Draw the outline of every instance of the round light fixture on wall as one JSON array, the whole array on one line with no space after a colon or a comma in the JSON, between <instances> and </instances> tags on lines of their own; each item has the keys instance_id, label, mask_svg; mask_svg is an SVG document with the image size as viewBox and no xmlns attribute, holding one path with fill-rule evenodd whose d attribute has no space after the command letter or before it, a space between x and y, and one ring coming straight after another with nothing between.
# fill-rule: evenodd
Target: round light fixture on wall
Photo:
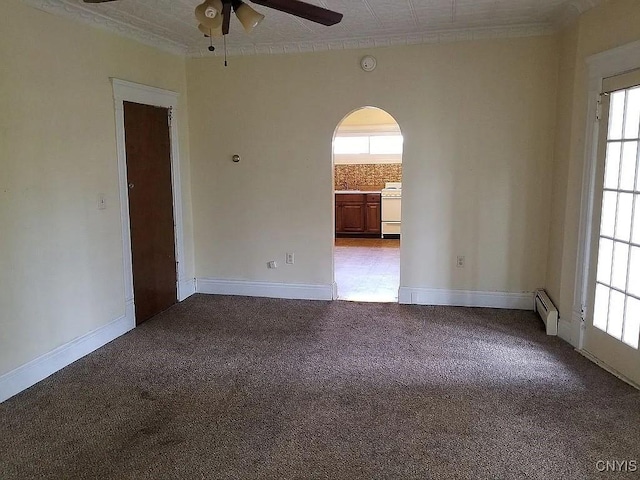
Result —
<instances>
[{"instance_id":1,"label":"round light fixture on wall","mask_svg":"<svg viewBox=\"0 0 640 480\"><path fill-rule=\"evenodd\" d=\"M361 67L364 71L369 72L373 71L376 67L377 63L376 58L370 55L365 55L367 56L362 57L360 64L361 64Z\"/></svg>"}]
</instances>

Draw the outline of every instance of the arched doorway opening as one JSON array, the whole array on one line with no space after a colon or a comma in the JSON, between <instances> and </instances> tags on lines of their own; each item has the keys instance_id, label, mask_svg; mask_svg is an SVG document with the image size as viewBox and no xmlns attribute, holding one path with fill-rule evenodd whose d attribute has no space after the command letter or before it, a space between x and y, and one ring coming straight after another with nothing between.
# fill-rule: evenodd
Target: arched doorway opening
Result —
<instances>
[{"instance_id":1,"label":"arched doorway opening","mask_svg":"<svg viewBox=\"0 0 640 480\"><path fill-rule=\"evenodd\" d=\"M332 146L335 211L334 233L334 275L338 299L352 301L397 302L400 279L401 195L403 138L399 125L391 115L380 108L367 106L358 109L345 116L335 129Z\"/></svg>"}]
</instances>

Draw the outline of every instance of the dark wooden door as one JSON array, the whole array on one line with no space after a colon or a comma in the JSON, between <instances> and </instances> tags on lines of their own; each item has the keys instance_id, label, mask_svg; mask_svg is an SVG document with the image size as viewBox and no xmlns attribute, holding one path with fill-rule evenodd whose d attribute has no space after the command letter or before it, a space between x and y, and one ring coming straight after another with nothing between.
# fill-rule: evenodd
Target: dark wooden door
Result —
<instances>
[{"instance_id":1,"label":"dark wooden door","mask_svg":"<svg viewBox=\"0 0 640 480\"><path fill-rule=\"evenodd\" d=\"M169 109L126 102L124 106L126 155L133 271L133 277L136 323L139 324L176 303L177 299L175 248L169 124Z\"/></svg>"}]
</instances>

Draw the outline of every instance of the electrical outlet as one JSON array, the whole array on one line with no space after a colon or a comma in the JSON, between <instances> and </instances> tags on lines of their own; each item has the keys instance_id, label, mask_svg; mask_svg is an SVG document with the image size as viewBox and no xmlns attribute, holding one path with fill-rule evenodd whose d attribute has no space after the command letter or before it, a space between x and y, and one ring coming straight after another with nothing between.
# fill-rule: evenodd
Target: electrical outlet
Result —
<instances>
[{"instance_id":1,"label":"electrical outlet","mask_svg":"<svg viewBox=\"0 0 640 480\"><path fill-rule=\"evenodd\" d=\"M286 253L286 264L293 265L295 262L295 254L293 253Z\"/></svg>"},{"instance_id":2,"label":"electrical outlet","mask_svg":"<svg viewBox=\"0 0 640 480\"><path fill-rule=\"evenodd\" d=\"M464 268L465 264L465 256L457 256L456 265L457 268Z\"/></svg>"},{"instance_id":3,"label":"electrical outlet","mask_svg":"<svg viewBox=\"0 0 640 480\"><path fill-rule=\"evenodd\" d=\"M275 269L277 268L277 264L276 261L271 261L267 262L267 267L270 269Z\"/></svg>"}]
</instances>

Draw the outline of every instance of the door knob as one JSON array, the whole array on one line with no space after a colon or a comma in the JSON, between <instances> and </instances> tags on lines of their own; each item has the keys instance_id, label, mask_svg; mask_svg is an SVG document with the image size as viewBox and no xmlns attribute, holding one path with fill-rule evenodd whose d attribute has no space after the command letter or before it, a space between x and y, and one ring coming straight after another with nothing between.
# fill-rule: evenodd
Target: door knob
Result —
<instances>
[{"instance_id":1,"label":"door knob","mask_svg":"<svg viewBox=\"0 0 640 480\"><path fill-rule=\"evenodd\" d=\"M134 184L133 183L129 183L128 186L129 189L133 189L134 188Z\"/></svg>"}]
</instances>

